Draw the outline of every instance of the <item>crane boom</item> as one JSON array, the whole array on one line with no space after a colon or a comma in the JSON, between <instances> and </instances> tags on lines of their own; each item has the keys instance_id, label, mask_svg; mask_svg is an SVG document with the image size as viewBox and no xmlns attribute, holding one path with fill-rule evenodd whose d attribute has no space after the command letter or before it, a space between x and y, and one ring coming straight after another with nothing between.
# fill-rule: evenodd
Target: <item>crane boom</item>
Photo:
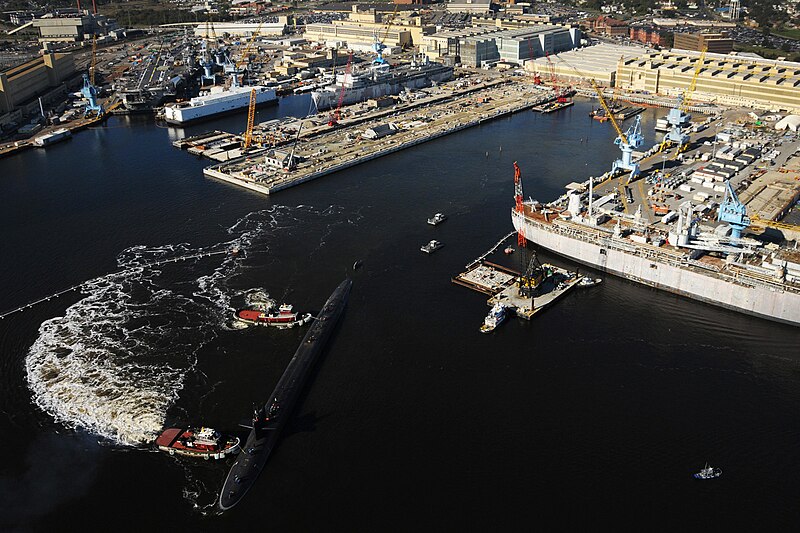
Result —
<instances>
[{"instance_id":1,"label":"crane boom","mask_svg":"<svg viewBox=\"0 0 800 533\"><path fill-rule=\"evenodd\" d=\"M625 134L621 129L615 118L613 113L606 102L601 89L597 86L596 81L592 78L590 80L593 88L597 94L601 105L609 118L612 124L618 135L624 144L629 144L627 138Z\"/></svg>"},{"instance_id":2,"label":"crane boom","mask_svg":"<svg viewBox=\"0 0 800 533\"><path fill-rule=\"evenodd\" d=\"M247 150L251 145L253 138L253 132L255 117L256 105L257 97L255 88L252 88L250 94L250 98L248 112L247 128L244 137L244 150Z\"/></svg>"},{"instance_id":3,"label":"crane boom","mask_svg":"<svg viewBox=\"0 0 800 533\"><path fill-rule=\"evenodd\" d=\"M386 28L381 39L380 38L380 43L383 44L387 37L391 27L393 25L398 8L399 4L395 4L394 10L386 26Z\"/></svg>"},{"instance_id":4,"label":"crane boom","mask_svg":"<svg viewBox=\"0 0 800 533\"><path fill-rule=\"evenodd\" d=\"M684 93L680 109L685 112L689 105L689 100L695 89L700 72L704 64L704 59L708 48L704 46L696 63L692 79L688 88Z\"/></svg>"}]
</instances>

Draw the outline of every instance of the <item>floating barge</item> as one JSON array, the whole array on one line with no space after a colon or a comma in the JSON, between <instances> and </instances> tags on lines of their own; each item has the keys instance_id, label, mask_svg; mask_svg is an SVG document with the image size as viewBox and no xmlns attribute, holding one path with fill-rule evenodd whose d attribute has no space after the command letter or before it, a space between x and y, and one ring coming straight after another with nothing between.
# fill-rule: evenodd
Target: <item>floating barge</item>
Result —
<instances>
[{"instance_id":1,"label":"floating barge","mask_svg":"<svg viewBox=\"0 0 800 533\"><path fill-rule=\"evenodd\" d=\"M544 274L533 288L531 295L526 296L521 289L521 274L509 268L486 261L471 265L472 267L452 279L453 283L463 286L490 296L486 303L490 306L501 303L515 312L518 317L529 320L537 313L545 309L580 283L583 277L576 273L548 263L542 264L541 268Z\"/></svg>"}]
</instances>

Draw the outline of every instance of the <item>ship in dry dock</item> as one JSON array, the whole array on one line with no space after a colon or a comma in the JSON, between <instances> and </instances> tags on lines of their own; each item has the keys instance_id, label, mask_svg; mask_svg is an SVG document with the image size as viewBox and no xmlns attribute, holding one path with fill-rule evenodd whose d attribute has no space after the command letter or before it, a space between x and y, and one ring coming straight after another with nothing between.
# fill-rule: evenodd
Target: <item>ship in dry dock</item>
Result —
<instances>
[{"instance_id":1,"label":"ship in dry dock","mask_svg":"<svg viewBox=\"0 0 800 533\"><path fill-rule=\"evenodd\" d=\"M337 74L335 81L311 93L314 104L319 111L336 107L340 105L349 105L386 95L396 95L407 89L418 89L449 80L454 76L452 67L429 61L425 55L417 57L409 64L392 67L386 63L374 64L358 72L345 72Z\"/></svg>"}]
</instances>

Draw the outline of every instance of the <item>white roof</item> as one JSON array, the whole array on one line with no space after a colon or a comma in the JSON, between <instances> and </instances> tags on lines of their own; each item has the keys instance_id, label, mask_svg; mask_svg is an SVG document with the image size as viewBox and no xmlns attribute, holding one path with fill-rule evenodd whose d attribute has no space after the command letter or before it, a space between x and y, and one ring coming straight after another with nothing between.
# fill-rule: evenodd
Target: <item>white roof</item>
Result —
<instances>
[{"instance_id":1,"label":"white roof","mask_svg":"<svg viewBox=\"0 0 800 533\"><path fill-rule=\"evenodd\" d=\"M778 121L775 125L775 130L784 130L789 129L794 132L798 131L798 127L800 127L800 115L789 115Z\"/></svg>"}]
</instances>

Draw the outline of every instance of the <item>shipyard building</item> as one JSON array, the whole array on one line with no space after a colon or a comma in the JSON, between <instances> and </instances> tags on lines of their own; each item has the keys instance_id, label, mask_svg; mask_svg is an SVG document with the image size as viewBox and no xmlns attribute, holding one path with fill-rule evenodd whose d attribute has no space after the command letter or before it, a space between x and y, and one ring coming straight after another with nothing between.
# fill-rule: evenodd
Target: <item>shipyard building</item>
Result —
<instances>
[{"instance_id":1,"label":"shipyard building","mask_svg":"<svg viewBox=\"0 0 800 533\"><path fill-rule=\"evenodd\" d=\"M624 58L637 58L648 52L647 48L641 46L619 45L603 43L589 47L585 47L551 56L549 58L541 57L525 63L524 67L526 71L538 74L547 80L551 63L553 72L559 80L571 83L591 79L604 86L614 86L620 60Z\"/></svg>"},{"instance_id":2,"label":"shipyard building","mask_svg":"<svg viewBox=\"0 0 800 533\"><path fill-rule=\"evenodd\" d=\"M800 113L800 63L739 56L707 53L698 77L693 100L766 110L782 110ZM683 93L690 85L700 53L676 50L666 52L651 52L635 58L626 59L620 62L616 77L616 88L677 96Z\"/></svg>"},{"instance_id":3,"label":"shipyard building","mask_svg":"<svg viewBox=\"0 0 800 533\"><path fill-rule=\"evenodd\" d=\"M727 54L733 51L733 47L734 41L724 32L718 33L675 33L674 38L673 49L695 51L699 52L705 49L709 52L723 54Z\"/></svg>"},{"instance_id":4,"label":"shipyard building","mask_svg":"<svg viewBox=\"0 0 800 533\"><path fill-rule=\"evenodd\" d=\"M27 113L38 109L38 97L42 97L44 102L63 97L66 92L63 82L76 74L76 68L72 54L45 52L42 56L9 69L0 72L0 122L13 111ZM11 117L10 120L15 120L19 117Z\"/></svg>"},{"instance_id":5,"label":"shipyard building","mask_svg":"<svg viewBox=\"0 0 800 533\"><path fill-rule=\"evenodd\" d=\"M397 17L390 21L374 9L363 12L358 10L354 5L348 19L322 23L308 24L305 29L305 36L307 40L338 47L346 45L349 49L358 50L371 50L376 40L380 40L389 50L407 48L421 43L423 36L435 32L435 26L423 24L420 17L403 18Z\"/></svg>"},{"instance_id":6,"label":"shipyard building","mask_svg":"<svg viewBox=\"0 0 800 533\"><path fill-rule=\"evenodd\" d=\"M441 32L423 38L424 51L434 60L451 57L465 65L479 67L490 65L501 61L518 64L522 64L527 60L572 49L580 45L581 31L573 27L538 24L530 27L511 30L499 30L483 27Z\"/></svg>"}]
</instances>

